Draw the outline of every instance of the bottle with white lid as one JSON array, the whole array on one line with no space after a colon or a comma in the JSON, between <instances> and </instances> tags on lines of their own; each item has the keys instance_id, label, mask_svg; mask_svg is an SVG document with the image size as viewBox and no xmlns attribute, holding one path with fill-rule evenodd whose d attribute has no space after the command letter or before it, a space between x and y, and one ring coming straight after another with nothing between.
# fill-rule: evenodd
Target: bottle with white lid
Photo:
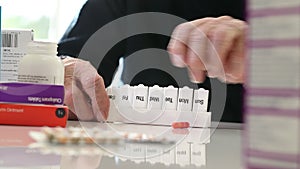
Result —
<instances>
[{"instance_id":1,"label":"bottle with white lid","mask_svg":"<svg viewBox=\"0 0 300 169\"><path fill-rule=\"evenodd\" d=\"M52 42L33 41L28 44L27 53L20 61L18 67L18 81L21 82L35 83L39 84L60 85L64 85L64 66L61 60L57 55L57 44Z\"/></svg>"}]
</instances>

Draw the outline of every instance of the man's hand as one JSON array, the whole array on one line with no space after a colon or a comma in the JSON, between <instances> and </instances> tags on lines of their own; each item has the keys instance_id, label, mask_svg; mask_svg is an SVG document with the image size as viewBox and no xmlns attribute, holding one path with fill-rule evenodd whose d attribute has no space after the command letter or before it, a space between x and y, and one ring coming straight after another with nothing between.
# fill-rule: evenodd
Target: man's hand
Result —
<instances>
[{"instance_id":1,"label":"man's hand","mask_svg":"<svg viewBox=\"0 0 300 169\"><path fill-rule=\"evenodd\" d=\"M105 86L102 77L98 74L96 70L89 62L74 58L70 57L66 57L63 61L65 68L65 77L64 81L65 89L65 95L64 104L68 106L71 112L70 111L69 119L90 120L96 120L101 121L106 120L108 116L109 106L109 101L108 96L105 90Z\"/></svg>"},{"instance_id":2,"label":"man's hand","mask_svg":"<svg viewBox=\"0 0 300 169\"><path fill-rule=\"evenodd\" d=\"M187 67L188 69L191 81L198 83L204 81L206 76L211 77L215 77L227 83L244 83L245 48L246 23L240 20L234 19L228 16L225 16L217 18L204 18L181 24L175 28L168 46L168 50L170 54L170 58L173 65L179 67Z\"/></svg>"}]
</instances>

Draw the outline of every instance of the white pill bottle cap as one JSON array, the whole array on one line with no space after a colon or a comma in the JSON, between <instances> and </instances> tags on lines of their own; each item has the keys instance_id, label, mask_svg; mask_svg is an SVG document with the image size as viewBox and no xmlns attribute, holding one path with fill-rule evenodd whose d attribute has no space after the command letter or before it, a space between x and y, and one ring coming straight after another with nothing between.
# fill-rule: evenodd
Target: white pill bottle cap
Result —
<instances>
[{"instance_id":1,"label":"white pill bottle cap","mask_svg":"<svg viewBox=\"0 0 300 169\"><path fill-rule=\"evenodd\" d=\"M31 41L33 42L29 42L27 46L27 54L47 54L49 56L56 56L57 54L57 43L52 42L40 41Z\"/></svg>"}]
</instances>

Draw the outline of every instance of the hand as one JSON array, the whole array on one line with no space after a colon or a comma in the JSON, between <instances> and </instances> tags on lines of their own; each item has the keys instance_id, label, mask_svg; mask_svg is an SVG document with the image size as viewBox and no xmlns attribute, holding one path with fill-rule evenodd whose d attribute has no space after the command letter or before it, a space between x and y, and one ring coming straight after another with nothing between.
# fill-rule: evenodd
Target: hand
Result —
<instances>
[{"instance_id":1,"label":"hand","mask_svg":"<svg viewBox=\"0 0 300 169\"><path fill-rule=\"evenodd\" d=\"M229 83L244 83L245 49L245 39L247 24L243 21L235 19L228 16L223 16L218 18L204 18L181 24L175 28L168 46L168 50L170 54L170 59L173 65L179 67L187 67L191 81L197 83L203 82L206 76L219 79L220 80Z\"/></svg>"},{"instance_id":2,"label":"hand","mask_svg":"<svg viewBox=\"0 0 300 169\"><path fill-rule=\"evenodd\" d=\"M65 91L65 95L64 104L69 107L70 111L69 119L90 120L96 120L101 121L106 120L108 116L109 106L109 101L108 96L105 90L105 86L102 77L98 74L96 70L89 62L74 58L70 57L66 57L63 61L65 69L65 77L64 81Z\"/></svg>"}]
</instances>

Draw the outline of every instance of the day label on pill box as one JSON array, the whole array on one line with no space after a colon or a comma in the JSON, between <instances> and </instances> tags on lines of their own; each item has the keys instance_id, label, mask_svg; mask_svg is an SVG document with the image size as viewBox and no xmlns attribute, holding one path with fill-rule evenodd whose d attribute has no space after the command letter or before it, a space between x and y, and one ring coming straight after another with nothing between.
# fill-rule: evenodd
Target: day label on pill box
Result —
<instances>
[{"instance_id":1,"label":"day label on pill box","mask_svg":"<svg viewBox=\"0 0 300 169\"><path fill-rule=\"evenodd\" d=\"M191 111L192 109L193 92L193 89L191 89L187 87L184 87L179 89L178 104L178 108L176 109L183 111Z\"/></svg>"},{"instance_id":2,"label":"day label on pill box","mask_svg":"<svg viewBox=\"0 0 300 169\"><path fill-rule=\"evenodd\" d=\"M194 96L193 111L207 111L208 101L209 94L208 90L200 89L196 89L198 90L194 90Z\"/></svg>"},{"instance_id":3,"label":"day label on pill box","mask_svg":"<svg viewBox=\"0 0 300 169\"><path fill-rule=\"evenodd\" d=\"M133 105L133 98L132 100L134 88L128 85L125 85L119 88L114 92L112 93L116 93L116 102L118 106L123 107L132 107Z\"/></svg>"},{"instance_id":4,"label":"day label on pill box","mask_svg":"<svg viewBox=\"0 0 300 169\"><path fill-rule=\"evenodd\" d=\"M148 87L147 87L143 85L139 85L134 87L133 96L133 100L134 106L135 108L146 109L147 107L148 90Z\"/></svg>"},{"instance_id":5,"label":"day label on pill box","mask_svg":"<svg viewBox=\"0 0 300 169\"><path fill-rule=\"evenodd\" d=\"M165 88L164 89L164 96L163 105L163 109L168 110L176 110L177 108L178 89L179 88L174 88L173 86L169 86Z\"/></svg>"},{"instance_id":6,"label":"day label on pill box","mask_svg":"<svg viewBox=\"0 0 300 169\"><path fill-rule=\"evenodd\" d=\"M163 101L162 101L164 97L164 92L163 88L160 87L156 85L152 87L149 87L149 91L148 104L148 108L151 109L162 109Z\"/></svg>"}]
</instances>

